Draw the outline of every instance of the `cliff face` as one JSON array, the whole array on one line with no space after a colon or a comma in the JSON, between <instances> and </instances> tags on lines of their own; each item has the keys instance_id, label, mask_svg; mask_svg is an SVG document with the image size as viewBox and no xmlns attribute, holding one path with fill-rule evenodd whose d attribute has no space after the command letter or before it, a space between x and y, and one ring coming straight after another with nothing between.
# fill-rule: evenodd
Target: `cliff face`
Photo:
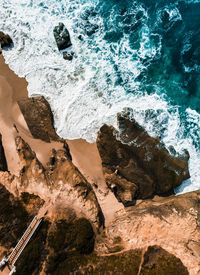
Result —
<instances>
[{"instance_id":1,"label":"cliff face","mask_svg":"<svg viewBox=\"0 0 200 275\"><path fill-rule=\"evenodd\" d=\"M59 150L53 152L51 160L53 160L53 163L50 168L50 174L49 178L53 185L51 189L53 193L57 189L62 195L63 199L65 198L69 200L71 205L74 205L75 209L77 207L81 209L84 208L83 213L88 217L90 217L90 220L99 227L103 226L104 221L102 212L95 194L91 185L90 184L73 164L71 160L71 156L68 151L63 150Z\"/></svg>"},{"instance_id":2,"label":"cliff face","mask_svg":"<svg viewBox=\"0 0 200 275\"><path fill-rule=\"evenodd\" d=\"M113 221L112 225L108 226L105 230L103 241L100 239L96 246L97 252L99 249L103 253L109 254L115 251L121 251L133 249L146 248L150 246L157 246L161 247L181 260L183 264L187 267L189 274L193 275L200 274L200 259L199 255L200 247L200 225L199 221L200 205L200 191L199 191L177 196L173 196L166 198L156 198L152 200L146 200L135 206L125 208L124 212L118 213L118 217ZM172 274L170 273L158 273L161 274ZM164 264L165 260L160 261ZM149 273L153 275L157 273Z\"/></svg>"},{"instance_id":3,"label":"cliff face","mask_svg":"<svg viewBox=\"0 0 200 275\"><path fill-rule=\"evenodd\" d=\"M8 170L7 163L5 156L5 154L2 142L2 136L0 133L0 171L6 171Z\"/></svg>"},{"instance_id":4,"label":"cliff face","mask_svg":"<svg viewBox=\"0 0 200 275\"><path fill-rule=\"evenodd\" d=\"M48 167L49 168L45 169L27 143L19 136L16 139L16 146L22 168L21 169L19 177L14 176L9 173L4 173L0 174L0 179L9 191L18 196L25 191L37 195L42 199L50 204L62 204L64 208L68 206L75 209L79 215L86 216L93 224L97 230L103 225L104 221L102 212L95 194L91 186L75 166L73 165L70 153L66 144L64 146L64 150L53 150Z\"/></svg>"},{"instance_id":5,"label":"cliff face","mask_svg":"<svg viewBox=\"0 0 200 275\"><path fill-rule=\"evenodd\" d=\"M199 224L199 191L177 197L173 196L166 198L157 198L145 200L134 206L130 206L137 199L145 199L156 194L168 194L185 179L189 177L187 162L188 156L180 157L172 157L160 142L158 138L152 138L134 121L127 120L124 114L118 116L120 132L111 127L103 126L100 131L97 142L102 161L103 171L107 184L115 194L118 200L130 207L119 210L105 229L103 230L104 219L102 211L94 191L91 185L74 165L67 143L57 137L53 125L52 115L43 99L39 97L31 101L23 101L21 109L28 126L33 136L48 142L55 139L63 143L63 149L52 151L48 164L44 167L32 149L19 135L16 139L16 149L19 156L21 168L19 176L15 176L7 171L0 171L0 183L8 189L2 193L11 193L21 201L27 214L34 212L34 204L38 210L44 203L49 211L50 232L48 222L44 224L45 235L43 229L27 247L18 264L18 268L24 268L29 260L40 261L40 267L46 266L47 270L57 269L58 274L69 272L101 272L108 273L113 271L117 272L135 274L188 274L195 275L200 273L199 264L200 239ZM91 222L96 233L101 233L96 235L95 250L91 255L76 254L68 241L79 242L79 233L74 238L74 231L69 216L75 215L77 219L84 216ZM61 254L59 248L52 256L52 248L49 248L49 233L56 240L55 245L64 247ZM39 246L37 259L33 258L32 251L35 246ZM52 213L56 213L59 225L55 222ZM87 233L83 240L87 248ZM46 248L50 256L46 263ZM69 254L65 252L66 247L71 249ZM60 265L55 265L55 261L59 258ZM67 220L67 225L63 225L63 220ZM6 213L6 209L2 208L2 212ZM121 143L116 136L120 137ZM14 199L13 195L9 194Z\"/></svg>"},{"instance_id":6,"label":"cliff face","mask_svg":"<svg viewBox=\"0 0 200 275\"><path fill-rule=\"evenodd\" d=\"M118 122L120 131L118 131L112 127L105 125L100 129L97 140L97 143L102 162L105 179L108 185L114 192L119 201L120 201L127 205L133 204L136 199L146 199L156 195L168 195L173 193L173 189L181 184L183 180L189 178L188 163L188 154L186 153L184 157L174 157L167 151L159 140L159 138L150 137L140 125L136 121L128 119L128 113L123 113L118 115Z\"/></svg>"}]
</instances>

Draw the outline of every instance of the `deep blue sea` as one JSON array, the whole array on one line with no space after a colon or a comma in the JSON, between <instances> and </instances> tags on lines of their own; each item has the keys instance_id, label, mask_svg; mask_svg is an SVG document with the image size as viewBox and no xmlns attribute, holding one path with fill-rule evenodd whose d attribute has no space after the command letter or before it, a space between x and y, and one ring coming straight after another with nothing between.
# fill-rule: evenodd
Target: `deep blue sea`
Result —
<instances>
[{"instance_id":1,"label":"deep blue sea","mask_svg":"<svg viewBox=\"0 0 200 275\"><path fill-rule=\"evenodd\" d=\"M30 95L44 95L50 103L54 113L56 130L60 136L70 139L83 138L91 142L95 141L99 128L105 123L117 127L116 114L129 106L133 111L132 116L153 136L160 136L167 148L174 147L179 154L186 148L190 154L190 170L191 180L184 183L176 192L186 192L200 188L200 1L196 0L173 1L167 0L141 0L136 1L120 0L58 0L0 0L0 29L10 34L14 42L14 48L4 52L5 60L18 75L26 78L29 84L28 89ZM53 35L53 29L58 22L63 22L70 32L72 43L72 49L75 54L72 61L64 61L58 50Z\"/></svg>"}]
</instances>

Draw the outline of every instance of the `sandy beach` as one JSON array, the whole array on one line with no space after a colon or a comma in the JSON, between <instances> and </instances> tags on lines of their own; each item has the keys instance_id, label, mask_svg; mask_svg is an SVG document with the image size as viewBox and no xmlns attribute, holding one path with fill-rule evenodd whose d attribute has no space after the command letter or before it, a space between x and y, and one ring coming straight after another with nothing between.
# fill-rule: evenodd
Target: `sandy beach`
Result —
<instances>
[{"instance_id":1,"label":"sandy beach","mask_svg":"<svg viewBox=\"0 0 200 275\"><path fill-rule=\"evenodd\" d=\"M31 148L36 154L41 163L45 166L48 161L53 148L58 149L62 148L62 143L56 142L47 143L41 140L33 138L26 123L17 103L17 99L28 97L27 87L27 83L25 79L18 77L5 63L2 54L0 57L0 132L3 138L3 144L8 164L8 168L11 173L18 175L20 170L19 158L16 151L15 138L18 134L29 144ZM91 144L81 139L76 140L67 140L74 164L91 184L93 187L102 209L106 217L105 218L106 224L110 222L117 211L123 209L122 204L118 203L112 192L108 188L105 182L103 175L100 156L99 155L96 143Z\"/></svg>"},{"instance_id":2,"label":"sandy beach","mask_svg":"<svg viewBox=\"0 0 200 275\"><path fill-rule=\"evenodd\" d=\"M49 158L52 148L58 149L63 146L59 143L54 142L50 143L46 143L40 140L37 140L33 138L30 132L21 112L17 103L17 100L28 96L27 89L27 83L25 79L19 77L5 64L3 56L0 56L0 132L3 137L3 143L8 164L8 168L10 172L17 175L19 171L19 161L18 156L16 152L15 145L15 137L19 134L31 147L33 151L35 151L38 158L42 163L45 166Z\"/></svg>"}]
</instances>

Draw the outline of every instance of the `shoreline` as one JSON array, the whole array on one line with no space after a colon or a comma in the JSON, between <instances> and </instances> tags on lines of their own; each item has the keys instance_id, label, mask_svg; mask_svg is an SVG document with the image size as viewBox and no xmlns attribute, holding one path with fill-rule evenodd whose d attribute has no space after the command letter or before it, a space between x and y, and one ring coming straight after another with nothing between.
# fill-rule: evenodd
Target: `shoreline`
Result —
<instances>
[{"instance_id":1,"label":"shoreline","mask_svg":"<svg viewBox=\"0 0 200 275\"><path fill-rule=\"evenodd\" d=\"M28 170L26 176L31 177L27 187L24 190L30 194L39 195L40 198L46 202L45 209L48 208L48 217L53 221L56 216L60 218L68 214L67 210L73 209L77 215L93 217L92 222L96 224L99 219L99 213L97 210L101 209L105 220L105 226L97 237L95 244L95 251L104 256L120 254L136 249L140 249L144 251L153 246L160 247L180 259L190 272L191 275L196 274L199 270L197 259L198 247L194 246L186 248L188 243L196 243L199 239L199 232L197 231L197 218L194 213L198 213L200 192L190 193L176 197L174 195L166 198L162 197L155 197L151 199L138 200L137 204L128 208L119 203L114 195L107 186L103 175L101 159L96 143L91 144L84 140L79 139L75 140L66 140L70 150L72 157L73 166L70 159L67 165L62 167L62 157L59 164L61 169L54 170L55 174L54 183L54 192L47 194L49 189L48 181L41 177L46 174L35 173L36 157L31 163L27 165ZM19 164L15 156L16 152L15 137L19 134L29 145L44 166L48 160L53 148L57 149L62 148L62 142L52 142L48 143L32 137L22 114L17 103L17 99L21 98L19 94L16 96L15 82L10 79L18 78L8 67L4 62L3 57L0 55L1 69L5 68L5 73L0 76L0 131L3 137L3 144L5 151L9 169L19 173L21 166L14 166ZM92 186L92 196L85 200L84 194L91 189L90 185ZM10 192L12 183L5 179L5 184L3 184ZM90 183L87 190L81 187L85 179ZM21 79L22 86L27 88L25 79ZM7 172L1 172L1 179L3 179L4 173L7 178ZM180 233L181 229L186 233L183 237ZM22 159L26 164L26 159L22 153ZM69 183L64 189L63 182ZM18 184L20 193L23 189ZM88 216L91 210L92 215ZM21 94L26 96L26 92Z\"/></svg>"},{"instance_id":2,"label":"shoreline","mask_svg":"<svg viewBox=\"0 0 200 275\"><path fill-rule=\"evenodd\" d=\"M52 149L58 150L63 148L63 144L59 142L53 142L47 143L41 140L33 138L29 130L25 120L17 103L17 100L28 97L27 87L27 83L24 78L20 78L5 64L3 56L0 54L0 129L0 133L2 133L3 140L3 144L8 165L8 170L13 174L18 175L21 168L20 167L19 157L16 151L15 138L18 134L30 145L31 149L35 152L37 157L44 167L45 167L51 155ZM83 175L93 187L106 219L106 224L108 224L113 218L116 212L124 208L122 204L118 202L113 193L107 187L103 174L100 156L97 147L96 143L89 143L81 138L76 140L65 140L69 146L72 157L73 164L78 168ZM9 107L3 107L4 105Z\"/></svg>"}]
</instances>

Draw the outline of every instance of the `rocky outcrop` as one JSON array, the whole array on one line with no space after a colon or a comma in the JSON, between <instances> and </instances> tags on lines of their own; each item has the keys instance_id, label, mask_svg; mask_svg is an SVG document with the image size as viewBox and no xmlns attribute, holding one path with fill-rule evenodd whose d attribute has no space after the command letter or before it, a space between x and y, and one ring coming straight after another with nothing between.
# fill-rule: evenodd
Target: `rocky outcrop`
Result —
<instances>
[{"instance_id":1,"label":"rocky outcrop","mask_svg":"<svg viewBox=\"0 0 200 275\"><path fill-rule=\"evenodd\" d=\"M17 153L18 153L22 168L21 169L19 179L20 177L20 183L21 188L17 187L21 190L22 189L26 190L26 188L34 188L35 183L36 184L42 184L45 189L48 185L48 179L45 173L45 170L43 166L39 161L36 156L36 155L31 149L29 145L28 145L20 136L16 137L16 145Z\"/></svg>"},{"instance_id":2,"label":"rocky outcrop","mask_svg":"<svg viewBox=\"0 0 200 275\"><path fill-rule=\"evenodd\" d=\"M5 34L4 33L0 31L0 44L2 49L7 48L5 47L10 47L13 43L13 42L9 35Z\"/></svg>"},{"instance_id":3,"label":"rocky outcrop","mask_svg":"<svg viewBox=\"0 0 200 275\"><path fill-rule=\"evenodd\" d=\"M118 200L124 203L124 205L134 203L134 200L139 199L146 199L156 195L168 195L173 193L173 189L181 184L183 180L189 178L188 163L188 159L189 157L187 153L183 156L179 156L177 157L170 155L158 138L150 137L140 125L136 121L128 119L129 115L128 113L123 113L118 115L119 131L118 131L112 127L105 125L100 129L97 140L97 144L102 161L104 175L109 187L112 186ZM126 195L129 199L124 199L122 190L127 193ZM122 181L122 178L127 181Z\"/></svg>"},{"instance_id":4,"label":"rocky outcrop","mask_svg":"<svg viewBox=\"0 0 200 275\"><path fill-rule=\"evenodd\" d=\"M8 171L7 163L4 150L2 143L2 136L0 133L0 171Z\"/></svg>"},{"instance_id":5,"label":"rocky outcrop","mask_svg":"<svg viewBox=\"0 0 200 275\"><path fill-rule=\"evenodd\" d=\"M124 206L129 206L133 204L135 204L135 199L136 193L138 189L137 185L131 182L126 180L125 178L121 176L116 173L110 173L112 174L106 173L104 174L106 182L108 186L113 192L118 200L118 201L123 202Z\"/></svg>"},{"instance_id":6,"label":"rocky outcrop","mask_svg":"<svg viewBox=\"0 0 200 275\"><path fill-rule=\"evenodd\" d=\"M72 45L69 32L63 23L59 23L58 26L55 27L53 31L54 36L56 41L57 46L59 50L63 50L70 47Z\"/></svg>"},{"instance_id":7,"label":"rocky outcrop","mask_svg":"<svg viewBox=\"0 0 200 275\"><path fill-rule=\"evenodd\" d=\"M19 136L16 139L16 146L21 165L21 169L19 177L10 174L5 172L0 173L0 181L10 192L19 197L25 192L38 196L45 202L49 202L50 204L54 204L54 209L60 205L64 208L73 208L78 216L83 216L90 220L93 224L95 229L98 230L104 225L104 218L99 204L95 194L90 184L73 164L69 149L65 142L63 150L53 150L47 169L44 168L37 158L36 154L31 149L27 143Z\"/></svg>"},{"instance_id":8,"label":"rocky outcrop","mask_svg":"<svg viewBox=\"0 0 200 275\"><path fill-rule=\"evenodd\" d=\"M26 122L31 133L34 138L39 139L40 139L46 142L50 142L52 140L58 141L62 139L57 136L53 125L54 123L53 116L49 105L47 101L46 101L44 97L39 96L37 97L19 99L18 104Z\"/></svg>"},{"instance_id":9,"label":"rocky outcrop","mask_svg":"<svg viewBox=\"0 0 200 275\"><path fill-rule=\"evenodd\" d=\"M86 217L90 217L90 219L94 224L98 224L98 227L101 227L103 225L104 221L103 215L97 199L95 194L90 184L73 164L71 160L71 156L69 155L69 151L62 150L58 150L53 152L51 159L51 163L50 176L50 181L53 182L52 191L59 190L62 194L63 197L70 197L71 204L76 208L81 208L84 206L83 214L86 214Z\"/></svg>"},{"instance_id":10,"label":"rocky outcrop","mask_svg":"<svg viewBox=\"0 0 200 275\"><path fill-rule=\"evenodd\" d=\"M182 195L163 198L164 197L158 197L151 200L147 200L143 201L137 205L125 208L123 212L118 213L118 217L106 228L102 239L98 240L96 247L96 251L100 251L109 255L112 251L116 249L116 240L120 240L117 245L121 247L120 251L126 250L139 249L151 246L158 246L163 248L169 253L174 255L181 260L183 264L188 270L190 275L200 274L200 259L199 255L200 247L200 225L199 221L200 205L200 190ZM166 264L163 257L163 261L160 260L160 265L162 266ZM155 273L154 274L169 274L167 273Z\"/></svg>"},{"instance_id":11,"label":"rocky outcrop","mask_svg":"<svg viewBox=\"0 0 200 275\"><path fill-rule=\"evenodd\" d=\"M64 59L70 61L73 59L74 53L73 51L69 49L72 45L69 32L63 23L59 23L58 26L55 27L53 31L54 36L58 49L58 50L62 52L63 56Z\"/></svg>"}]
</instances>

